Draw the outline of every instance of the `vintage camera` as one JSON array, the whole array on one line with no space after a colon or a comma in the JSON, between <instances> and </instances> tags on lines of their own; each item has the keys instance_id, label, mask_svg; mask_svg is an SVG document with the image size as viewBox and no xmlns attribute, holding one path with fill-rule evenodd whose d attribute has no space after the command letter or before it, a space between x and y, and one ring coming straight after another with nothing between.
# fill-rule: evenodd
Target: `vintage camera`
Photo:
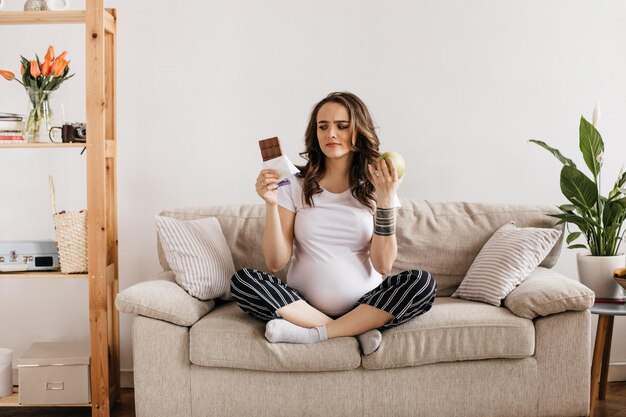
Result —
<instances>
[{"instance_id":1,"label":"vintage camera","mask_svg":"<svg viewBox=\"0 0 626 417\"><path fill-rule=\"evenodd\" d=\"M86 141L86 123L71 123L69 124L64 124L60 127L52 127L49 132L50 140L54 142L53 135L53 129L60 129L61 131L62 142L65 143L74 143L72 142L85 143Z\"/></svg>"},{"instance_id":2,"label":"vintage camera","mask_svg":"<svg viewBox=\"0 0 626 417\"><path fill-rule=\"evenodd\" d=\"M81 142L86 142L86 123L72 123L70 124L64 124L62 128L62 143Z\"/></svg>"}]
</instances>

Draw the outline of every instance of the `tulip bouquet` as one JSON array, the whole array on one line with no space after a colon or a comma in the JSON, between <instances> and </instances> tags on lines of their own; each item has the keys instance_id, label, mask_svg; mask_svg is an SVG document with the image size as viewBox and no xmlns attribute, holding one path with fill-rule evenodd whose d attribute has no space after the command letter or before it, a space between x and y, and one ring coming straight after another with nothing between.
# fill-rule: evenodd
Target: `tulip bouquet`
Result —
<instances>
[{"instance_id":1,"label":"tulip bouquet","mask_svg":"<svg viewBox=\"0 0 626 417\"><path fill-rule=\"evenodd\" d=\"M62 83L73 76L74 74L69 75L69 62L66 58L67 52L55 57L54 48L50 45L42 63L37 55L35 59L31 60L21 56L20 63L21 81L11 71L0 70L0 76L10 81L15 80L25 88L28 94L30 107L25 132L26 141L34 141L38 139L42 123L46 126L45 136L53 125L53 116L50 105L50 95L59 88Z\"/></svg>"},{"instance_id":2,"label":"tulip bouquet","mask_svg":"<svg viewBox=\"0 0 626 417\"><path fill-rule=\"evenodd\" d=\"M551 216L559 219L558 224L575 224L580 231L570 233L567 238L568 247L573 249L580 248L587 248L593 256L613 256L617 254L625 232L623 227L626 219L626 174L622 170L618 175L613 187L607 196L601 195L600 184L601 171L605 157L603 140L596 128L600 113L599 106L595 107L591 124L581 116L579 131L579 146L585 163L591 174L591 178L583 173L572 160L562 155L559 150L551 147L544 142L536 140L529 141L542 147L554 155L563 165L560 176L561 191L571 204L565 204L560 206L561 213ZM587 244L573 244L581 236L585 238Z\"/></svg>"}]
</instances>

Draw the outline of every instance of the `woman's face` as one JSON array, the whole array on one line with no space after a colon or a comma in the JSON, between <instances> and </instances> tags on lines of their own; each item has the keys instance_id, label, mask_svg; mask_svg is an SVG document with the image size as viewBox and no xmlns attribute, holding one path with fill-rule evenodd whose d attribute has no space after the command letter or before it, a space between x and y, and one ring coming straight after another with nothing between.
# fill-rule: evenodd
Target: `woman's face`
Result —
<instances>
[{"instance_id":1,"label":"woman's face","mask_svg":"<svg viewBox=\"0 0 626 417\"><path fill-rule=\"evenodd\" d=\"M330 159L339 159L347 156L351 154L351 149L353 144L348 111L341 103L329 102L323 105L318 112L317 117L317 136L320 148L325 156Z\"/></svg>"}]
</instances>

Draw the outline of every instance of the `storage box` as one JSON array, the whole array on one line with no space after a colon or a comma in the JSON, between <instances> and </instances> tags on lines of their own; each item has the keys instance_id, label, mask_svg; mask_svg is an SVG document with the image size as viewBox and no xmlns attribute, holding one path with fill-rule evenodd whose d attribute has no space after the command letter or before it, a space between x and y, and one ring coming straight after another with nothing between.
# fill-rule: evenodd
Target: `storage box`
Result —
<instances>
[{"instance_id":1,"label":"storage box","mask_svg":"<svg viewBox=\"0 0 626 417\"><path fill-rule=\"evenodd\" d=\"M19 358L17 363L19 379L19 401L21 405L32 405L89 404L91 400L90 393L90 355L88 342L38 342L32 344L28 350Z\"/></svg>"}]
</instances>

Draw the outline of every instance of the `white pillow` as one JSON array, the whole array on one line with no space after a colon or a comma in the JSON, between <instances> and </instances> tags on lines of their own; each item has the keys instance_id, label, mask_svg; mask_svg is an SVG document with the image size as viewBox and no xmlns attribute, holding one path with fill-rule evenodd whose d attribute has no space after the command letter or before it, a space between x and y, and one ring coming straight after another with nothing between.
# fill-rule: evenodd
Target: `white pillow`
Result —
<instances>
[{"instance_id":1,"label":"white pillow","mask_svg":"<svg viewBox=\"0 0 626 417\"><path fill-rule=\"evenodd\" d=\"M235 272L232 256L218 221L215 217L210 217L193 220L178 220L170 217L156 216L157 230L166 260L176 277L176 282L192 296L202 300L218 298L230 299L230 280Z\"/></svg>"},{"instance_id":2,"label":"white pillow","mask_svg":"<svg viewBox=\"0 0 626 417\"><path fill-rule=\"evenodd\" d=\"M555 229L535 228L519 228L512 222L499 228L487 242L478 254L460 285L452 297L488 303L499 307L503 299L533 271L545 258L559 238L561 231Z\"/></svg>"}]
</instances>

